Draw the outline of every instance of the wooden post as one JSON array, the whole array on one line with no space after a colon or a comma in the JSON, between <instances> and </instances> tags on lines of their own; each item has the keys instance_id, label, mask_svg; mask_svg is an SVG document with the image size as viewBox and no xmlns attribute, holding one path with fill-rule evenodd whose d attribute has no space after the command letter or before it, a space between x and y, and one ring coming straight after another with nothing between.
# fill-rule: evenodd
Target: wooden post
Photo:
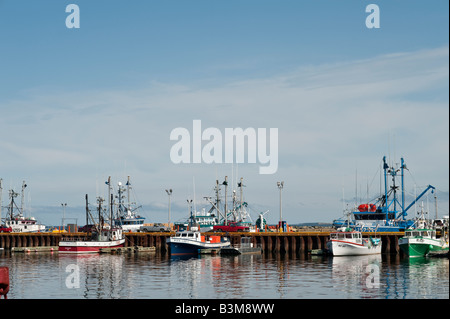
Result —
<instances>
[{"instance_id":1,"label":"wooden post","mask_svg":"<svg viewBox=\"0 0 450 319\"><path fill-rule=\"evenodd\" d=\"M307 251L309 251L313 249L313 245L311 236L308 235L307 238Z\"/></svg>"},{"instance_id":2,"label":"wooden post","mask_svg":"<svg viewBox=\"0 0 450 319\"><path fill-rule=\"evenodd\" d=\"M304 253L305 249L305 241L303 236L299 236L299 252L300 252Z\"/></svg>"},{"instance_id":3,"label":"wooden post","mask_svg":"<svg viewBox=\"0 0 450 319\"><path fill-rule=\"evenodd\" d=\"M385 236L384 237L385 241L383 242L384 252L387 254L391 253L390 252L390 245L391 245L389 236L387 235Z\"/></svg>"},{"instance_id":4,"label":"wooden post","mask_svg":"<svg viewBox=\"0 0 450 319\"><path fill-rule=\"evenodd\" d=\"M286 236L284 236L284 249L286 253L289 253L291 245L290 244L290 238Z\"/></svg>"},{"instance_id":5,"label":"wooden post","mask_svg":"<svg viewBox=\"0 0 450 319\"><path fill-rule=\"evenodd\" d=\"M296 253L297 249L296 251L296 240L297 240L296 236L291 236L291 238L290 249L292 253Z\"/></svg>"},{"instance_id":6,"label":"wooden post","mask_svg":"<svg viewBox=\"0 0 450 319\"><path fill-rule=\"evenodd\" d=\"M318 236L316 236L317 244L317 249L322 249L322 247L321 238Z\"/></svg>"},{"instance_id":7,"label":"wooden post","mask_svg":"<svg viewBox=\"0 0 450 319\"><path fill-rule=\"evenodd\" d=\"M267 239L267 251L271 252L273 250L272 243L272 236L268 236Z\"/></svg>"}]
</instances>

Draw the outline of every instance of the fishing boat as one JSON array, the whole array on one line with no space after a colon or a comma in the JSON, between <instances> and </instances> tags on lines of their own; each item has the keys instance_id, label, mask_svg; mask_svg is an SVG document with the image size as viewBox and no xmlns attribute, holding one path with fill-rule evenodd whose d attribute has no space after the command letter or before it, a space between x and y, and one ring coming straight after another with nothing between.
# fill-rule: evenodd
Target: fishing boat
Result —
<instances>
[{"instance_id":1,"label":"fishing boat","mask_svg":"<svg viewBox=\"0 0 450 319\"><path fill-rule=\"evenodd\" d=\"M177 231L174 236L167 239L167 243L169 247L170 254L174 256L179 255L197 255L203 249L220 249L231 245L228 238L215 235L212 236L206 235L200 231L200 226L194 217L192 209L191 201L187 200L190 208L190 217L187 226L187 230Z\"/></svg>"},{"instance_id":2,"label":"fishing boat","mask_svg":"<svg viewBox=\"0 0 450 319\"><path fill-rule=\"evenodd\" d=\"M243 200L243 187L246 187L243 183L243 178L241 178L237 185L240 190L240 196L238 199L236 190L232 190L232 204L230 209L227 199L228 185L228 179L226 175L223 183L219 185L219 181L217 179L215 189L216 195L216 199L214 203L210 197L205 197L212 205L209 213L214 210L216 211L214 223L210 224L213 231L216 231L218 227L226 226L230 223L237 223L241 229L245 229L250 232L256 232L256 226L253 222L247 210L248 203ZM223 203L224 201L223 209L219 208L219 204L222 200L220 198L220 185L225 186L225 193Z\"/></svg>"},{"instance_id":3,"label":"fishing boat","mask_svg":"<svg viewBox=\"0 0 450 319\"><path fill-rule=\"evenodd\" d=\"M405 236L399 239L399 245L402 251L409 257L423 257L431 253L440 252L448 252L449 248L448 234L444 233L440 238L436 238L436 229L428 226L429 224L425 218L424 219L423 206L422 208L421 215L413 226L405 231Z\"/></svg>"},{"instance_id":4,"label":"fishing boat","mask_svg":"<svg viewBox=\"0 0 450 319\"><path fill-rule=\"evenodd\" d=\"M20 194L11 189L9 192L10 202L7 207L8 211L6 216L3 221L4 228L10 228L12 233L27 232L38 232L46 230L46 225L39 224L35 217L28 216L24 216L24 193L27 186L24 180L22 186L21 199L21 203L20 208L15 201L15 199ZM1 178L0 180L0 217L1 215L1 192L2 194Z\"/></svg>"},{"instance_id":5,"label":"fishing boat","mask_svg":"<svg viewBox=\"0 0 450 319\"><path fill-rule=\"evenodd\" d=\"M109 225L104 222L103 211L105 210L102 205L104 199L100 197L97 199L98 203L98 223L96 223L92 232L91 237L85 240L80 239L64 238L59 242L59 247L58 249L59 253L70 253L74 254L81 253L99 253L101 249L110 248L108 249L124 247L125 239L122 227L113 225L113 221L115 218L113 195L111 193L111 189L110 176L107 183L108 187L108 195L109 201L108 205ZM88 207L88 197L86 194L86 215L91 217L93 219Z\"/></svg>"},{"instance_id":6,"label":"fishing boat","mask_svg":"<svg viewBox=\"0 0 450 319\"><path fill-rule=\"evenodd\" d=\"M92 237L86 240L73 240L69 238L62 239L59 243L59 253L99 253L101 249L108 248L119 248L124 246L125 238L121 228L105 228L100 231L92 232Z\"/></svg>"},{"instance_id":7,"label":"fishing boat","mask_svg":"<svg viewBox=\"0 0 450 319\"><path fill-rule=\"evenodd\" d=\"M383 157L384 185L384 193L379 195L374 199L374 203L369 202L358 205L350 212L351 220L348 226L356 231L365 232L402 232L411 227L415 220L405 218L408 214L409 209L414 206L417 201L429 191L434 192L435 187L428 185L423 192L416 197L409 205L406 205L405 200L404 173L407 168L403 158L401 158L400 167L389 166L386 161L386 156ZM347 217L333 220L333 226L338 228L347 226ZM400 188L396 183L396 177L401 177L401 197L397 193ZM389 178L391 178L392 182L389 186Z\"/></svg>"},{"instance_id":8,"label":"fishing boat","mask_svg":"<svg viewBox=\"0 0 450 319\"><path fill-rule=\"evenodd\" d=\"M142 206L135 207L135 203L131 202L130 198L130 194L131 186L130 178L128 175L128 179L126 184L126 188L122 186L121 182L118 183L118 193L116 197L118 200L118 217L114 220L114 224L119 227L119 226L126 232L136 232L140 231L144 224L145 218L137 214L137 210ZM127 202L124 201L125 197ZM125 191L127 195L125 196Z\"/></svg>"},{"instance_id":9,"label":"fishing boat","mask_svg":"<svg viewBox=\"0 0 450 319\"><path fill-rule=\"evenodd\" d=\"M226 247L230 247L230 242L227 237L215 236L209 236L205 235L198 231L182 231L180 232L176 232L175 236L168 238L167 242L169 246L170 254L173 255L197 255L199 252L199 250L206 249L220 249Z\"/></svg>"},{"instance_id":10,"label":"fishing boat","mask_svg":"<svg viewBox=\"0 0 450 319\"><path fill-rule=\"evenodd\" d=\"M208 232L213 230L214 225L216 225L219 223L218 218L215 214L210 211L206 212L207 211L203 208L201 212L196 212L193 217L194 217L195 221L199 228L200 232Z\"/></svg>"},{"instance_id":11,"label":"fishing boat","mask_svg":"<svg viewBox=\"0 0 450 319\"><path fill-rule=\"evenodd\" d=\"M382 247L382 243L380 238L375 238L371 236L368 238L363 238L361 232L355 231L348 228L339 231L330 233L330 238L327 244L327 248L328 252L334 256L368 255L381 254Z\"/></svg>"}]
</instances>

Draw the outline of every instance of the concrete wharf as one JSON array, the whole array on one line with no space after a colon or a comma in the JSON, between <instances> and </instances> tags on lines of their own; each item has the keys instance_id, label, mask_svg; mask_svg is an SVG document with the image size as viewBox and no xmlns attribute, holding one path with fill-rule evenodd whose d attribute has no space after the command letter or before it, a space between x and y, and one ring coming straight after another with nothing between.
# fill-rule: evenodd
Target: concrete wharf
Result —
<instances>
[{"instance_id":1,"label":"concrete wharf","mask_svg":"<svg viewBox=\"0 0 450 319\"><path fill-rule=\"evenodd\" d=\"M325 249L329 237L330 231L300 231L298 232L265 232L209 233L203 233L206 235L220 235L229 237L232 245L238 245L241 241L241 237L250 237L254 247L260 247L265 252L298 253L307 253L312 250ZM38 232L36 233L0 233L0 249L9 250L20 248L45 247L53 247L58 246L60 239L69 237L73 240L85 240L89 238L89 233L62 233ZM174 234L166 232L129 232L124 234L126 238L125 247L133 247L137 246L148 247L155 247L156 252L164 253L168 251L167 238ZM401 252L398 243L398 239L404 236L404 232L380 232L375 235L381 238L383 244L382 249L382 253L391 254L400 254ZM373 236L373 233L363 233L363 236ZM30 249L30 251L38 251L43 249Z\"/></svg>"}]
</instances>

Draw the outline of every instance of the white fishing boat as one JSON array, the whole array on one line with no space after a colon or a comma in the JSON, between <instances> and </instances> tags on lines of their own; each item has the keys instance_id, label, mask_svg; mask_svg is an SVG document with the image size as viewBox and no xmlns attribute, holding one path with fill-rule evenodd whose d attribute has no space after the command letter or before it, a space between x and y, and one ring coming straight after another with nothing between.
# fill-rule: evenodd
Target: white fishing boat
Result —
<instances>
[{"instance_id":1,"label":"white fishing boat","mask_svg":"<svg viewBox=\"0 0 450 319\"><path fill-rule=\"evenodd\" d=\"M363 238L361 232L353 231L347 229L343 229L345 230L330 233L330 238L327 244L327 248L328 252L334 256L341 256L364 255L381 254L382 247L382 243L380 238L375 238L371 236L368 238Z\"/></svg>"},{"instance_id":2,"label":"white fishing boat","mask_svg":"<svg viewBox=\"0 0 450 319\"><path fill-rule=\"evenodd\" d=\"M11 189L9 192L10 201L7 207L7 212L6 216L3 221L4 228L10 228L12 232L16 233L23 232L38 232L46 230L46 226L39 223L38 222L35 217L28 216L24 216L24 195L25 189L27 185L24 180L22 186L21 199L21 203L20 208L15 201L15 199L20 194ZM1 195L2 191L1 178L0 180L0 217L1 215Z\"/></svg>"},{"instance_id":3,"label":"white fishing boat","mask_svg":"<svg viewBox=\"0 0 450 319\"><path fill-rule=\"evenodd\" d=\"M99 232L93 232L91 238L86 240L73 240L70 238L66 238L62 239L59 243L59 253L99 253L101 249L108 248L118 248L124 246L125 238L121 228L113 228L111 229L104 229Z\"/></svg>"},{"instance_id":4,"label":"white fishing boat","mask_svg":"<svg viewBox=\"0 0 450 319\"><path fill-rule=\"evenodd\" d=\"M167 239L171 255L197 255L201 249L219 249L231 246L230 242L227 237L215 236L206 236L198 231L183 231L181 232L177 232L174 237L171 237Z\"/></svg>"},{"instance_id":5,"label":"white fishing boat","mask_svg":"<svg viewBox=\"0 0 450 319\"><path fill-rule=\"evenodd\" d=\"M114 220L114 224L121 227L125 232L139 232L144 225L145 217L138 215L137 211L141 206L136 207L135 203L131 201L130 195L131 185L130 178L128 175L128 179L126 184L126 188L122 186L122 183L118 182L118 193L116 197L118 200L118 217ZM127 195L125 197L125 191Z\"/></svg>"}]
</instances>

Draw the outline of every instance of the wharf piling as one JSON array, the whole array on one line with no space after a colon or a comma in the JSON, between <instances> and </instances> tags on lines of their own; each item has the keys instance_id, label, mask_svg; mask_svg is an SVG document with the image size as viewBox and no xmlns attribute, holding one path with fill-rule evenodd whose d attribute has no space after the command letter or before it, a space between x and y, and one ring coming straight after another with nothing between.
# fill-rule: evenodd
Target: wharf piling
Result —
<instances>
[{"instance_id":1,"label":"wharf piling","mask_svg":"<svg viewBox=\"0 0 450 319\"><path fill-rule=\"evenodd\" d=\"M311 231L309 232L259 232L251 233L247 232L227 233L205 233L205 235L219 235L229 237L232 246L239 245L242 237L249 237L254 247L261 247L263 252L274 252L294 254L295 253L307 253L313 250L325 250L330 231ZM0 233L0 248L4 248L4 250L10 250L25 247L31 251L38 251L45 248L35 248L38 247L47 247L48 250L52 247L57 247L62 237L69 237L80 240L84 240L88 239L90 235L86 233L52 233L41 232L37 233ZM168 250L167 239L175 233L164 232L129 232L125 234L126 239L124 247L154 247L156 253L166 253ZM381 238L383 245L382 253L391 254L401 254L398 243L398 239L404 236L404 232L382 232L375 235ZM363 236L373 236L373 233L363 233Z\"/></svg>"}]
</instances>

